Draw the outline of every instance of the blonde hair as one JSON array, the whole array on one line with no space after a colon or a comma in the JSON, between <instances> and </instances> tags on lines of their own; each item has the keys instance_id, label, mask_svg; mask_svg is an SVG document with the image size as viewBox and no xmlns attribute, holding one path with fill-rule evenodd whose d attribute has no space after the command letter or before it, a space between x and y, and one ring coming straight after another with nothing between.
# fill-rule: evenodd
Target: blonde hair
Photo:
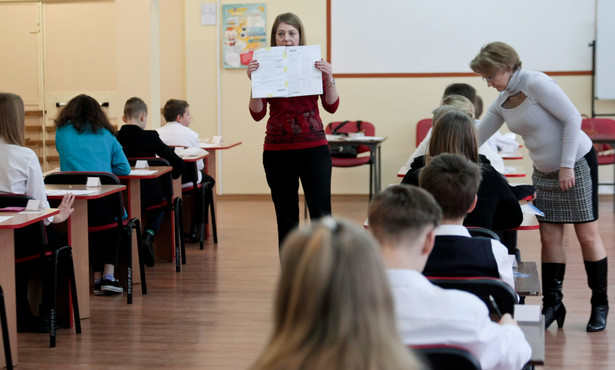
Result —
<instances>
[{"instance_id":1,"label":"blonde hair","mask_svg":"<svg viewBox=\"0 0 615 370\"><path fill-rule=\"evenodd\" d=\"M474 103L464 96L455 94L450 94L452 95L447 95L443 97L441 102L441 106L452 106L456 108L469 116L469 118L474 119L475 115Z\"/></svg>"},{"instance_id":2,"label":"blonde hair","mask_svg":"<svg viewBox=\"0 0 615 370\"><path fill-rule=\"evenodd\" d=\"M482 47L479 53L469 64L471 69L476 73L484 75L490 75L494 73L498 70L508 71L513 72L521 68L522 63L515 49L509 45L503 42L492 42Z\"/></svg>"},{"instance_id":3,"label":"blonde hair","mask_svg":"<svg viewBox=\"0 0 615 370\"><path fill-rule=\"evenodd\" d=\"M318 222L292 232L287 238L282 248L282 272L279 280L275 305L274 329L269 342L250 369L354 369L358 370L395 369L420 369L419 363L401 341L395 323L392 296L380 253L375 241L369 234L350 222L327 217Z\"/></svg>"},{"instance_id":4,"label":"blonde hair","mask_svg":"<svg viewBox=\"0 0 615 370\"><path fill-rule=\"evenodd\" d=\"M24 146L25 140L25 113L23 100L18 95L11 93L0 93L0 137L9 144Z\"/></svg>"},{"instance_id":5,"label":"blonde hair","mask_svg":"<svg viewBox=\"0 0 615 370\"><path fill-rule=\"evenodd\" d=\"M463 112L456 109L452 109L438 118L434 124L431 138L426 156L426 164L432 158L442 153L451 153L460 154L475 163L480 163L478 152L478 137L475 125L469 117Z\"/></svg>"}]
</instances>

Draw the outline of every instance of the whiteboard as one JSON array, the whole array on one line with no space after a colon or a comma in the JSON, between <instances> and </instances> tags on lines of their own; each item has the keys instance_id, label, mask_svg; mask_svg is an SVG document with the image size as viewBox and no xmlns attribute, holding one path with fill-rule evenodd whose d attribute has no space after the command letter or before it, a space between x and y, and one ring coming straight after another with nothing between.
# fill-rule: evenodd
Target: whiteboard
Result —
<instances>
[{"instance_id":1,"label":"whiteboard","mask_svg":"<svg viewBox=\"0 0 615 370\"><path fill-rule=\"evenodd\" d=\"M595 66L594 95L596 99L615 100L615 1L611 0L598 0L596 22L596 55Z\"/></svg>"},{"instance_id":2,"label":"whiteboard","mask_svg":"<svg viewBox=\"0 0 615 370\"><path fill-rule=\"evenodd\" d=\"M523 63L523 68L542 71L592 71L592 49L588 46L595 38L595 0L517 0L510 2L487 0L329 0L331 21L330 36L330 59L336 74L355 73L361 74L404 73L472 73L468 63L476 56L482 46L493 41L504 41L516 49Z\"/></svg>"}]
</instances>

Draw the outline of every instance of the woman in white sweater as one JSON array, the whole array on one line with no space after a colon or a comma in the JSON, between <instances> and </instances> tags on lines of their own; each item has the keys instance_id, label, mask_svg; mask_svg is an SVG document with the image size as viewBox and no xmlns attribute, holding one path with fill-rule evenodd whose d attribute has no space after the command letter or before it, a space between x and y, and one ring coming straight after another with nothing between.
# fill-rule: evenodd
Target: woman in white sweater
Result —
<instances>
[{"instance_id":1,"label":"woman in white sweater","mask_svg":"<svg viewBox=\"0 0 615 370\"><path fill-rule=\"evenodd\" d=\"M559 328L563 326L566 311L562 301L562 286L565 270L565 251L563 245L564 224L572 222L581 247L588 279L588 284L592 291L591 306L591 316L586 328L588 332L600 331L605 328L608 311L607 286L607 263L606 252L598 231L597 158L590 139L581 129L581 116L573 104L553 79L540 72L521 70L521 62L515 50L504 42L494 42L484 46L470 64L473 71L482 76L489 86L501 92L478 125L481 144L506 122L509 130L522 136L534 165L533 184L537 191L535 203L545 214L544 218L539 216L542 252L543 308L546 328L556 319Z\"/></svg>"}]
</instances>

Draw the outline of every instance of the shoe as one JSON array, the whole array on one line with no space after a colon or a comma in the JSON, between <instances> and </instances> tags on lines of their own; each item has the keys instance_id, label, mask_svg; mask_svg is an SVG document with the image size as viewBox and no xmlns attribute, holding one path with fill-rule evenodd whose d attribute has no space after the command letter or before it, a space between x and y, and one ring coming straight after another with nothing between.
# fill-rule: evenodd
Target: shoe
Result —
<instances>
[{"instance_id":1,"label":"shoe","mask_svg":"<svg viewBox=\"0 0 615 370\"><path fill-rule=\"evenodd\" d=\"M543 306L542 312L545 316L545 330L555 321L557 321L558 328L562 328L563 326L566 314L566 309L562 302L563 295L562 291L563 281L565 273L565 264L559 263L542 263Z\"/></svg>"},{"instance_id":2,"label":"shoe","mask_svg":"<svg viewBox=\"0 0 615 370\"><path fill-rule=\"evenodd\" d=\"M94 295L101 296L106 294L104 293L106 292L102 291L101 286L102 285L101 282L97 282L99 283L94 283L94 290L93 288Z\"/></svg>"},{"instance_id":3,"label":"shoe","mask_svg":"<svg viewBox=\"0 0 615 370\"><path fill-rule=\"evenodd\" d=\"M104 294L108 295L115 294L119 294L123 293L123 289L118 280L116 279L113 280L103 279L101 285L101 291L105 293Z\"/></svg>"},{"instance_id":4,"label":"shoe","mask_svg":"<svg viewBox=\"0 0 615 370\"><path fill-rule=\"evenodd\" d=\"M154 266L155 262L155 256L153 250L153 245L154 235L150 234L149 232L145 232L142 241L141 246L142 250L143 262L146 266L150 267Z\"/></svg>"},{"instance_id":5,"label":"shoe","mask_svg":"<svg viewBox=\"0 0 615 370\"><path fill-rule=\"evenodd\" d=\"M586 271L588 280L588 285L592 291L591 302L591 313L589 321L586 327L586 332L596 332L604 330L607 324L607 318L609 310L609 306L607 292L607 280L608 269L607 258L597 261L584 261Z\"/></svg>"}]
</instances>

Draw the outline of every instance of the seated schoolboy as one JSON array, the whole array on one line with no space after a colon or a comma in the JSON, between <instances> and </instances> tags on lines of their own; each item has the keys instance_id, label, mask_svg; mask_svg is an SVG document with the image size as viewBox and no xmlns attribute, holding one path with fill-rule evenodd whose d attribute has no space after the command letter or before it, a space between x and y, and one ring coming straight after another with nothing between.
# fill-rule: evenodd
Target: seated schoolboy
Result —
<instances>
[{"instance_id":1,"label":"seated schoolboy","mask_svg":"<svg viewBox=\"0 0 615 370\"><path fill-rule=\"evenodd\" d=\"M531 349L523 333L511 315L505 313L498 323L491 321L488 308L480 299L472 294L457 290L446 290L434 285L421 273L433 247L435 236L442 214L439 206L427 191L411 185L394 185L375 196L370 206L368 215L370 230L379 242L393 293L397 323L404 345L448 344L463 347L477 357L484 370L501 369L519 370L530 359Z\"/></svg>"},{"instance_id":2,"label":"seated schoolboy","mask_svg":"<svg viewBox=\"0 0 615 370\"><path fill-rule=\"evenodd\" d=\"M157 129L161 139L164 143L170 146L180 146L192 148L199 148L199 138L198 133L189 128L191 121L189 105L185 100L171 99L165 103L163 110L163 115L167 123L163 126ZM202 159L197 161L197 180L200 184L208 182L214 185L215 181L212 177L207 174L202 172L204 168L204 163ZM197 240L197 226L202 220L195 219L192 227L188 234L191 240ZM204 216L205 210L197 210L198 214ZM189 173L185 173L184 179L190 179Z\"/></svg>"},{"instance_id":3,"label":"seated schoolboy","mask_svg":"<svg viewBox=\"0 0 615 370\"><path fill-rule=\"evenodd\" d=\"M483 276L499 278L514 288L513 259L508 253L508 249L498 241L490 238L472 237L467 229L463 225L464 219L469 212L473 210L477 202L477 193L481 179L481 171L479 166L458 154L445 153L432 158L419 174L419 186L432 194L441 208L443 216L442 223L435 231L436 236L434 248L428 259L423 273L427 276Z\"/></svg>"},{"instance_id":4,"label":"seated schoolboy","mask_svg":"<svg viewBox=\"0 0 615 370\"><path fill-rule=\"evenodd\" d=\"M173 146L180 146L194 148L199 148L199 134L189 128L191 122L189 105L185 100L171 99L165 103L163 110L163 115L167 123L156 130L159 134L160 138L166 145ZM201 172L204 168L204 163L202 159L197 162L198 175L198 182L202 182L202 174Z\"/></svg>"},{"instance_id":5,"label":"seated schoolboy","mask_svg":"<svg viewBox=\"0 0 615 370\"><path fill-rule=\"evenodd\" d=\"M129 98L125 103L123 119L125 123L118 132L117 138L121 145L127 158L150 157L157 156L166 159L173 168L171 176L175 179L180 177L184 168L184 162L171 148L162 142L157 131L153 130L145 130L147 123L147 105L143 100L137 97ZM142 245L144 253L144 263L148 266L154 266L155 260L152 247L155 235L159 231L164 215L164 210L158 209L149 213L147 223L144 228ZM160 186L153 186L142 190L141 195L141 205L143 209L160 202L164 197Z\"/></svg>"}]
</instances>

